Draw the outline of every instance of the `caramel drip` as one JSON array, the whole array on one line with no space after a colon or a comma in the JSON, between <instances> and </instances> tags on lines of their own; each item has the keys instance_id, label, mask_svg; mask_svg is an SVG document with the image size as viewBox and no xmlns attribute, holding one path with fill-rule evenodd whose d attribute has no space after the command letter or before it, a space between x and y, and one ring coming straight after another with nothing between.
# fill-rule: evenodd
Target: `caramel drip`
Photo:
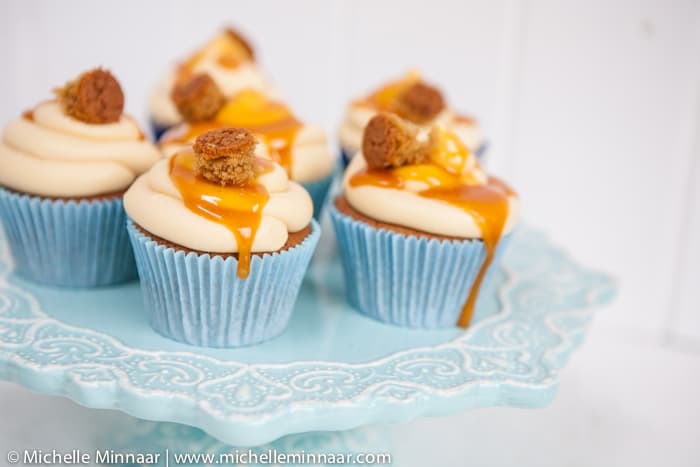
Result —
<instances>
[{"instance_id":1,"label":"caramel drip","mask_svg":"<svg viewBox=\"0 0 700 467\"><path fill-rule=\"evenodd\" d=\"M402 167L390 170L374 170L366 168L357 172L348 180L351 186L371 185L384 188L404 189L408 181L419 181L428 185L427 189L415 193L420 196L444 202L459 208L471 216L481 230L486 256L463 308L457 324L465 329L471 321L482 282L493 260L509 214L509 197L515 194L505 183L494 177L489 177L484 185L471 182L472 177L469 172L465 173L455 169L463 169L469 156L464 146L451 144L454 151L439 150L433 157L433 163L428 164ZM455 157L459 153L463 154L461 160ZM452 141L451 135L447 140Z\"/></svg>"},{"instance_id":2,"label":"caramel drip","mask_svg":"<svg viewBox=\"0 0 700 467\"><path fill-rule=\"evenodd\" d=\"M223 186L211 183L196 174L194 169L195 157L193 152L186 151L177 154L170 159L170 177L182 196L185 206L196 214L222 225L231 231L235 238L238 248L238 277L243 279L249 276L253 243L262 218L262 211L269 198L268 192L262 184L256 183L245 186ZM256 172L261 173L274 170L270 162L260 159L256 159Z\"/></svg>"},{"instance_id":3,"label":"caramel drip","mask_svg":"<svg viewBox=\"0 0 700 467\"><path fill-rule=\"evenodd\" d=\"M484 185L462 186L451 188L434 188L421 192L420 195L428 198L441 200L459 207L472 216L482 232L482 239L486 252L486 257L475 280L468 298L463 308L458 322L458 326L465 328L470 324L474 311L480 288L486 273L492 262L505 225L509 209L508 195L502 188L502 183L498 180L489 177L489 182Z\"/></svg>"},{"instance_id":4,"label":"caramel drip","mask_svg":"<svg viewBox=\"0 0 700 467\"><path fill-rule=\"evenodd\" d=\"M187 131L172 138L165 139L164 143L176 142L185 143L193 141L198 136L208 131L229 126L245 128L249 130L260 137L266 146L272 159L283 167L289 176L291 176L292 158L292 146L302 125L291 112L287 106L280 102L272 101L256 91L246 89L234 97L223 107L213 121L194 123L190 123Z\"/></svg>"}]
</instances>

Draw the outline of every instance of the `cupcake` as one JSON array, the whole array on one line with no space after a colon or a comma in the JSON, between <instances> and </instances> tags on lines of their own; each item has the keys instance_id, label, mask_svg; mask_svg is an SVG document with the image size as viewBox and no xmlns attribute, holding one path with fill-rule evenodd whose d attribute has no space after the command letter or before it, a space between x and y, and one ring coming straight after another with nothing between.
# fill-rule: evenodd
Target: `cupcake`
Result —
<instances>
[{"instance_id":1,"label":"cupcake","mask_svg":"<svg viewBox=\"0 0 700 467\"><path fill-rule=\"evenodd\" d=\"M302 184L310 194L314 205L314 216L318 218L332 179L334 163L328 147L324 131L319 127L301 122L283 102L270 98L258 90L246 88L228 99L209 74L200 73L174 87L172 96L179 113L187 121L166 132L161 139L160 147L167 156L194 142L195 138L209 130L227 127L237 127L249 129L259 139L258 156L270 159L280 165L291 179Z\"/></svg>"},{"instance_id":2,"label":"cupcake","mask_svg":"<svg viewBox=\"0 0 700 467\"><path fill-rule=\"evenodd\" d=\"M189 80L194 74L205 73L212 77L218 87L226 97L232 97L243 89L254 89L267 95L278 96L277 92L261 71L256 62L253 48L243 36L233 29L229 28L216 36L194 53L176 65L163 76L152 92L149 103L151 120L155 137L159 138L165 130L184 121L173 99L172 94L177 84Z\"/></svg>"},{"instance_id":3,"label":"cupcake","mask_svg":"<svg viewBox=\"0 0 700 467\"><path fill-rule=\"evenodd\" d=\"M125 226L126 218L122 203L122 195L136 177L150 168L161 157L158 149L146 140L135 121L123 114L124 98L120 85L111 73L102 69L95 69L85 73L56 91L56 98L39 104L6 126L0 145L0 213L17 273L28 279L49 285L79 287L105 286L136 278L136 271Z\"/></svg>"},{"instance_id":4,"label":"cupcake","mask_svg":"<svg viewBox=\"0 0 700 467\"><path fill-rule=\"evenodd\" d=\"M519 203L516 194L502 181L485 173L474 155L450 128L437 124L426 134L422 128L393 114L381 113L371 118L364 131L362 149L352 160L343 178L342 192L329 207L340 251L349 302L360 312L375 319L395 325L420 328L467 327L472 318L479 294L507 243L518 217Z\"/></svg>"},{"instance_id":5,"label":"cupcake","mask_svg":"<svg viewBox=\"0 0 700 467\"><path fill-rule=\"evenodd\" d=\"M320 235L319 225L312 219L312 202L304 188L289 179L281 166L269 160L255 156L256 138L248 130L228 127L207 132L197 138L193 146L181 150L155 164L151 170L137 179L125 195L125 208L130 219L127 226L134 250L146 306L153 329L169 338L194 345L214 347L233 347L254 344L271 338L282 332L288 322L306 270Z\"/></svg>"},{"instance_id":6,"label":"cupcake","mask_svg":"<svg viewBox=\"0 0 700 467\"><path fill-rule=\"evenodd\" d=\"M435 87L423 81L417 73L411 72L398 81L388 83L364 98L352 102L347 111L339 133L342 156L346 165L361 148L363 131L370 119L379 112L394 113L421 127L422 132L427 133L435 124L449 128L471 152L480 156L485 149L483 138L476 121L471 117L457 113L448 109L442 93Z\"/></svg>"}]
</instances>

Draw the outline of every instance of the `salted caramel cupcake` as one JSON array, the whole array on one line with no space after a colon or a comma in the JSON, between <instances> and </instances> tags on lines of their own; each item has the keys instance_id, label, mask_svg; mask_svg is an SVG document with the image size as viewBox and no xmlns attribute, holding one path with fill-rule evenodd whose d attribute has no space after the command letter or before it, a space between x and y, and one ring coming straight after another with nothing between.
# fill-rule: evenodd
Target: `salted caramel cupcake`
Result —
<instances>
[{"instance_id":1,"label":"salted caramel cupcake","mask_svg":"<svg viewBox=\"0 0 700 467\"><path fill-rule=\"evenodd\" d=\"M96 69L84 73L55 92L56 98L38 104L5 127L0 145L0 212L17 273L33 281L57 286L88 287L109 285L136 278L136 271L125 226L126 219L121 196L137 176L150 168L161 157L158 149L146 140L135 120L123 114L124 96L120 84L108 70Z\"/></svg>"},{"instance_id":2,"label":"salted caramel cupcake","mask_svg":"<svg viewBox=\"0 0 700 467\"><path fill-rule=\"evenodd\" d=\"M318 219L332 179L334 164L325 133L321 127L301 122L286 104L278 100L272 99L253 89L246 89L227 100L210 75L198 74L175 88L173 95L180 114L185 116L187 121L167 131L160 140L160 147L166 157L191 144L200 135L213 129L232 127L246 128L254 134L258 141L257 156L272 160L283 168L290 179L299 183L310 193L314 206L314 217Z\"/></svg>"},{"instance_id":3,"label":"salted caramel cupcake","mask_svg":"<svg viewBox=\"0 0 700 467\"><path fill-rule=\"evenodd\" d=\"M476 120L471 117L450 110L442 93L439 89L423 81L419 74L411 72L400 79L384 85L367 96L354 101L349 105L340 129L339 138L343 159L346 165L361 148L363 132L368 122L379 112L393 113L419 126L421 133L427 134L433 126L438 125L449 128L473 154L481 155L485 148L484 140Z\"/></svg>"},{"instance_id":4,"label":"salted caramel cupcake","mask_svg":"<svg viewBox=\"0 0 700 467\"><path fill-rule=\"evenodd\" d=\"M165 130L186 120L189 115L180 113L174 93L177 86L191 79L194 75L205 74L211 77L225 98L231 97L244 89L253 89L266 95L275 96L279 94L262 72L255 61L255 53L249 41L233 28L227 28L193 53L178 63L163 76L152 92L149 103L150 113L153 129L157 140Z\"/></svg>"},{"instance_id":5,"label":"salted caramel cupcake","mask_svg":"<svg viewBox=\"0 0 700 467\"><path fill-rule=\"evenodd\" d=\"M247 129L227 127L199 135L191 147L181 149L154 165L152 169L137 179L125 195L125 207L130 219L128 226L151 324L156 331L175 340L195 345L214 347L233 347L254 344L271 338L282 332L288 322L303 278L320 235L319 225L312 219L313 206L310 197L301 185L289 179L285 170L277 163L254 155L258 140Z\"/></svg>"},{"instance_id":6,"label":"salted caramel cupcake","mask_svg":"<svg viewBox=\"0 0 700 467\"><path fill-rule=\"evenodd\" d=\"M454 132L444 126L436 125L426 134L420 127L393 114L381 113L371 118L364 131L362 149L352 160L344 175L341 193L329 207L340 251L349 302L360 312L380 321L407 327L432 328L469 325L489 270L493 269L516 223L520 206L517 196L506 183L485 173L474 155Z\"/></svg>"}]
</instances>

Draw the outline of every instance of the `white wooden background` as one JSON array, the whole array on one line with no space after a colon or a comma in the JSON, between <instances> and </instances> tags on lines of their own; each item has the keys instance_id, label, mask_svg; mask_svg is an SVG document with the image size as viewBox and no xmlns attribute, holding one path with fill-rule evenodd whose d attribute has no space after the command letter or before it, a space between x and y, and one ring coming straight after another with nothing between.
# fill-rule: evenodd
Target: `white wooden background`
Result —
<instances>
[{"instance_id":1,"label":"white wooden background","mask_svg":"<svg viewBox=\"0 0 700 467\"><path fill-rule=\"evenodd\" d=\"M700 353L700 0L647 1L515 1L366 0L226 1L12 1L0 3L0 122L4 123L48 94L48 90L86 68L105 64L117 74L127 93L127 110L146 121L145 101L151 85L170 62L206 39L222 24L236 24L255 41L263 65L279 83L302 118L323 124L334 137L347 100L410 68L422 70L428 79L440 84L454 105L480 118L490 142L489 166L512 182L524 201L524 218L531 224L545 229L581 261L616 275L620 288L619 298L597 319L596 328L624 342L646 342L652 349L686 355ZM697 372L676 384L698 383Z\"/></svg>"}]
</instances>

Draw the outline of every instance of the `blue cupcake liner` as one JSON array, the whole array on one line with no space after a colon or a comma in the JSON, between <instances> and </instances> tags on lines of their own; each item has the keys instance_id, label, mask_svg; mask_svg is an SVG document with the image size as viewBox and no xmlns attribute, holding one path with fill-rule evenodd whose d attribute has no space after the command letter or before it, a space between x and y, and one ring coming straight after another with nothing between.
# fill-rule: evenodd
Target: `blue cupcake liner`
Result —
<instances>
[{"instance_id":1,"label":"blue cupcake liner","mask_svg":"<svg viewBox=\"0 0 700 467\"><path fill-rule=\"evenodd\" d=\"M438 328L455 327L473 284L486 256L482 240L451 241L408 236L383 229L378 229L342 213L330 202L328 207L334 226L344 274L347 298L350 304L360 312L374 319L394 325L417 328ZM506 234L501 240L494 259L481 286L483 291L511 236Z\"/></svg>"},{"instance_id":2,"label":"blue cupcake liner","mask_svg":"<svg viewBox=\"0 0 700 467\"><path fill-rule=\"evenodd\" d=\"M16 273L32 281L48 285L71 287L94 287L116 284L136 278L136 269L125 226L126 215L123 208L122 199L69 201L48 199L14 192L0 188L0 214L14 262Z\"/></svg>"},{"instance_id":3,"label":"blue cupcake liner","mask_svg":"<svg viewBox=\"0 0 700 467\"><path fill-rule=\"evenodd\" d=\"M341 160L343 164L343 168L347 168L354 155L355 154L350 154L346 149L341 146L340 150L341 154Z\"/></svg>"},{"instance_id":4,"label":"blue cupcake liner","mask_svg":"<svg viewBox=\"0 0 700 467\"><path fill-rule=\"evenodd\" d=\"M322 179L312 182L306 183L301 183L303 187L307 190L311 197L314 209L312 214L317 221L320 217L323 206L327 197L329 189L333 180L333 174L330 175Z\"/></svg>"},{"instance_id":5,"label":"blue cupcake liner","mask_svg":"<svg viewBox=\"0 0 700 467\"><path fill-rule=\"evenodd\" d=\"M134 250L143 294L151 325L158 333L177 341L204 347L236 347L250 345L273 338L283 331L289 320L306 271L320 236L320 225L313 219L311 233L300 244L288 250L252 257L249 276L244 280L237 277L237 258L177 251L157 242L140 231L129 219L127 228Z\"/></svg>"},{"instance_id":6,"label":"blue cupcake liner","mask_svg":"<svg viewBox=\"0 0 700 467\"><path fill-rule=\"evenodd\" d=\"M476 149L475 153L478 159L482 162L483 162L484 158L489 146L489 142L487 141L483 141L481 145Z\"/></svg>"},{"instance_id":7,"label":"blue cupcake liner","mask_svg":"<svg viewBox=\"0 0 700 467\"><path fill-rule=\"evenodd\" d=\"M164 126L158 125L155 121L151 119L149 123L154 140L157 143L161 138L172 126Z\"/></svg>"}]
</instances>

